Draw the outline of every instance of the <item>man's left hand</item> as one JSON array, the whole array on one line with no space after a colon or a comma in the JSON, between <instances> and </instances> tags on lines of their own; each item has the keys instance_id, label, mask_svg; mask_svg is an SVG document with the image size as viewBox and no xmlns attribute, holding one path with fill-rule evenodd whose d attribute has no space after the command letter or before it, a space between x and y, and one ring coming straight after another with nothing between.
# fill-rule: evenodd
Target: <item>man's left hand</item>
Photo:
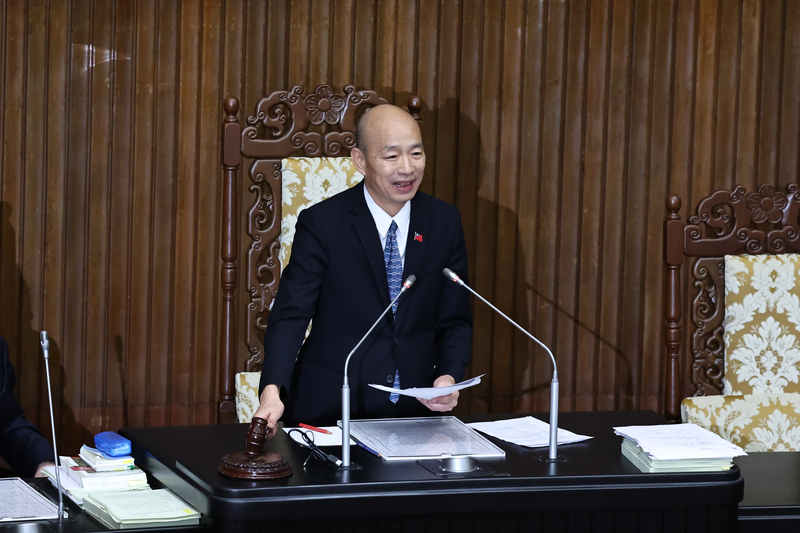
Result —
<instances>
[{"instance_id":1,"label":"man's left hand","mask_svg":"<svg viewBox=\"0 0 800 533\"><path fill-rule=\"evenodd\" d=\"M50 461L47 461L40 463L37 468L37 470L35 474L35 477L46 477L46 475L44 471L44 468L49 467L54 467L56 466L54 462Z\"/></svg>"},{"instance_id":2,"label":"man's left hand","mask_svg":"<svg viewBox=\"0 0 800 533\"><path fill-rule=\"evenodd\" d=\"M446 412L452 410L457 404L459 395L459 391L456 391L447 395L434 398L429 400L418 398L418 400L432 411L441 412ZM442 375L435 380L432 387L438 387L451 386L456 384L455 379L449 375Z\"/></svg>"}]
</instances>

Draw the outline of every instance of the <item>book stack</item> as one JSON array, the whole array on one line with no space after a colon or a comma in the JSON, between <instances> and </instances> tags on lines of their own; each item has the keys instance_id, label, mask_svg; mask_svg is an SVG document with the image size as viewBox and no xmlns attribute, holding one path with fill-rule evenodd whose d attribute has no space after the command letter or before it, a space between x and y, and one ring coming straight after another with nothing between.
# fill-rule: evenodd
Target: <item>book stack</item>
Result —
<instances>
[{"instance_id":1,"label":"book stack","mask_svg":"<svg viewBox=\"0 0 800 533\"><path fill-rule=\"evenodd\" d=\"M153 491L92 493L84 499L84 509L90 514L111 529L128 529L146 527L164 527L198 525L201 514L167 489L158 489Z\"/></svg>"},{"instance_id":2,"label":"book stack","mask_svg":"<svg viewBox=\"0 0 800 533\"><path fill-rule=\"evenodd\" d=\"M150 490L145 473L135 465L132 456L112 457L96 449L83 445L77 457L69 457L61 456L60 476L63 492L77 504L82 506L87 495L93 493ZM47 467L44 471L52 484L56 486L56 475L54 467Z\"/></svg>"},{"instance_id":3,"label":"book stack","mask_svg":"<svg viewBox=\"0 0 800 533\"><path fill-rule=\"evenodd\" d=\"M96 471L103 471L101 472L131 470L135 469L135 464L133 459L130 455L118 456L110 456L98 449L83 445L80 450L79 455L90 467Z\"/></svg>"},{"instance_id":4,"label":"book stack","mask_svg":"<svg viewBox=\"0 0 800 533\"><path fill-rule=\"evenodd\" d=\"M124 488L98 489L85 489L80 483L75 481L67 472L63 465L60 468L60 477L63 493L79 506L83 507L85 497L91 493L108 492L150 491L149 485L131 488L129 487ZM45 467L44 472L54 487L57 487L54 467Z\"/></svg>"},{"instance_id":5,"label":"book stack","mask_svg":"<svg viewBox=\"0 0 800 533\"><path fill-rule=\"evenodd\" d=\"M147 478L145 473L137 467L108 470L97 470L93 468L81 457L65 457L61 456L62 467L66 469L68 476L78 483L85 489L111 489L124 490L147 486Z\"/></svg>"},{"instance_id":6,"label":"book stack","mask_svg":"<svg viewBox=\"0 0 800 533\"><path fill-rule=\"evenodd\" d=\"M733 457L747 455L742 448L703 428L694 424L668 424L664 425L615 427L615 434L623 437L622 454L632 463L643 472L697 472L729 470L733 464Z\"/></svg>"}]
</instances>

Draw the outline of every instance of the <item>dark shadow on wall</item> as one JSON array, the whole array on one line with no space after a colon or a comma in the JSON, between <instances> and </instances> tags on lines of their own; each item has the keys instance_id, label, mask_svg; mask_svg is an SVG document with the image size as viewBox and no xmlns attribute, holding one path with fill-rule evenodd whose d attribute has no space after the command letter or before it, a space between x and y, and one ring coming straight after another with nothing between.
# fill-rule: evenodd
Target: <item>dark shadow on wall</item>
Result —
<instances>
[{"instance_id":1,"label":"dark shadow on wall","mask_svg":"<svg viewBox=\"0 0 800 533\"><path fill-rule=\"evenodd\" d=\"M561 369L569 369L570 376L561 375L561 408L576 409L578 395L585 395L587 391L577 390L580 356L576 340L573 353L559 353L557 343L565 327L577 338L589 336L593 349L592 360L597 360L602 350L606 362L611 356L624 382L602 387L595 385L593 403L597 407L599 392L612 386L618 404L621 396L633 394L630 365L613 339L604 338L594 324L583 323L574 311L565 309L557 302L557 287L545 292L536 258L541 254L557 252L531 248L548 241L540 235L547 230L540 221L522 220L517 206L503 206L498 200L498 180L493 170L486 167L488 158L493 166L499 166L497 157L486 155L479 124L460 111L460 101L450 98L434 110L423 101L423 137L429 156L423 191L432 192L450 187L437 187L436 167L443 168L443 158L454 165L455 201L460 210L465 229L470 263L470 280L473 288L536 337L545 341L552 350ZM552 364L547 353L483 303L473 297L474 326L473 355L467 377L488 373L479 386L463 391L456 414L469 414L543 411L549 408L552 371ZM458 125L452 133L456 138L455 151L435 145L442 135L443 122ZM411 95L399 92L394 102L403 107ZM520 171L521 179L541 179ZM549 239L558 246L557 235Z\"/></svg>"},{"instance_id":2,"label":"dark shadow on wall","mask_svg":"<svg viewBox=\"0 0 800 533\"><path fill-rule=\"evenodd\" d=\"M8 342L11 361L15 369L17 380L15 393L25 411L27 418L37 425L52 445L52 434L45 365L40 342L40 332L34 327L42 322L42 317L34 316L30 286L25 279L20 266L16 263L17 247L16 233L12 223L13 207L9 202L0 202L0 333ZM81 444L93 442L91 433L77 422L74 411L66 401L63 393L67 380L58 339L49 334L49 364L55 424L60 455L77 455Z\"/></svg>"}]
</instances>

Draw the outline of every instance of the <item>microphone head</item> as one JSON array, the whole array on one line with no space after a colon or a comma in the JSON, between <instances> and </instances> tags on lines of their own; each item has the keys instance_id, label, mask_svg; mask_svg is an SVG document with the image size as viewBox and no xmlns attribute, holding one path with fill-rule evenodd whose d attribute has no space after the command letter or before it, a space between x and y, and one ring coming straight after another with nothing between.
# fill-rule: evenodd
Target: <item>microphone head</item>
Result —
<instances>
[{"instance_id":1,"label":"microphone head","mask_svg":"<svg viewBox=\"0 0 800 533\"><path fill-rule=\"evenodd\" d=\"M408 276L402 286L406 289L410 288L415 282L416 281L416 277L415 275L412 275Z\"/></svg>"},{"instance_id":2,"label":"microphone head","mask_svg":"<svg viewBox=\"0 0 800 533\"><path fill-rule=\"evenodd\" d=\"M446 267L445 267L442 272L446 277L452 281L459 283L461 281L459 277L450 269Z\"/></svg>"},{"instance_id":3,"label":"microphone head","mask_svg":"<svg viewBox=\"0 0 800 533\"><path fill-rule=\"evenodd\" d=\"M41 333L40 331L40 342L41 346L45 349L49 349L49 342L48 335L46 331L42 331Z\"/></svg>"}]
</instances>

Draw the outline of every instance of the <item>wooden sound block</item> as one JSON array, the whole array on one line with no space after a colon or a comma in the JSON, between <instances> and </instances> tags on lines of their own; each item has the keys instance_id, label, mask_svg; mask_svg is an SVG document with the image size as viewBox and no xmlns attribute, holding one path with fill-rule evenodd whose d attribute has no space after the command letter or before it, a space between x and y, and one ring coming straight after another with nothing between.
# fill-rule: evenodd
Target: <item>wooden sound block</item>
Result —
<instances>
[{"instance_id":1,"label":"wooden sound block","mask_svg":"<svg viewBox=\"0 0 800 533\"><path fill-rule=\"evenodd\" d=\"M270 452L263 452L263 446L266 440L274 436L274 431L271 435L266 420L256 417L252 421L246 437L246 450L232 453L225 456L219 468L219 472L224 475L235 478L259 480L264 479L275 479L290 476L292 472L287 459L278 453Z\"/></svg>"}]
</instances>

